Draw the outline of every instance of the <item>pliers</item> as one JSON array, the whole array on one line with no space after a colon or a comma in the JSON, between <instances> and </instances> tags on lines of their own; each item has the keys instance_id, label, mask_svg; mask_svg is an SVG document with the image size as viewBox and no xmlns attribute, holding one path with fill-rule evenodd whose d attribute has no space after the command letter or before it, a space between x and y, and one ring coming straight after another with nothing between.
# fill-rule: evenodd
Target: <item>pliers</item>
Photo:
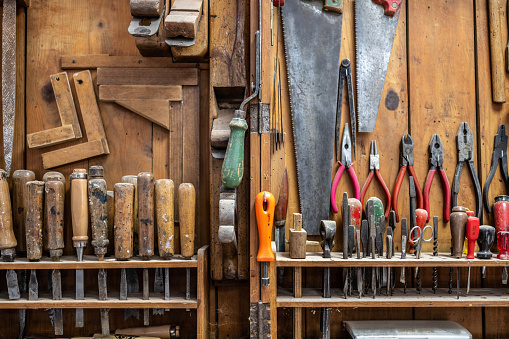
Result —
<instances>
[{"instance_id":1,"label":"pliers","mask_svg":"<svg viewBox=\"0 0 509 339\"><path fill-rule=\"evenodd\" d=\"M385 183L379 171L379 154L377 148L376 141L372 141L370 151L370 172L362 189L361 194L361 202L364 209L364 198L368 187L371 182L374 175L375 174L385 193L386 197L386 207L385 218L388 219L391 208L391 196L390 192Z\"/></svg>"},{"instance_id":2,"label":"pliers","mask_svg":"<svg viewBox=\"0 0 509 339\"><path fill-rule=\"evenodd\" d=\"M457 206L457 199L460 188L460 180L464 162L468 163L468 165L472 179L474 183L476 194L477 217L481 218L482 208L482 194L479 181L474 164L474 155L473 150L474 144L474 140L472 132L467 122L462 122L458 130L456 137L457 141L458 159L458 163L455 172L452 188L452 207Z\"/></svg>"},{"instance_id":3,"label":"pliers","mask_svg":"<svg viewBox=\"0 0 509 339\"><path fill-rule=\"evenodd\" d=\"M409 175L413 177L416 190L417 194L417 201L418 207L416 208L422 209L423 203L423 197L421 189L414 169L413 140L409 134L405 134L402 138L400 146L401 155L400 162L400 170L396 182L393 193L392 207L395 212L396 220L399 223L398 206L398 197L401 186L407 167L409 171Z\"/></svg>"},{"instance_id":4,"label":"pliers","mask_svg":"<svg viewBox=\"0 0 509 339\"><path fill-rule=\"evenodd\" d=\"M494 149L493 151L491 168L485 183L483 193L483 199L485 207L488 213L491 213L491 208L488 197L489 191L489 187L494 176L498 162L500 159L500 164L502 176L506 188L506 192L509 192L508 160L507 159L507 149L508 137L505 130L505 125L501 124L499 127L494 139Z\"/></svg>"},{"instance_id":5,"label":"pliers","mask_svg":"<svg viewBox=\"0 0 509 339\"><path fill-rule=\"evenodd\" d=\"M352 140L354 160L356 157L356 123L355 110L353 89L351 71L351 63L349 59L346 58L341 61L340 68L340 76L339 81L337 101L336 124L335 128L336 138L336 147L339 145L340 129L342 113L342 104L344 83L346 78L347 86L347 93L349 101L350 121L352 129ZM339 160L339 155L337 159ZM337 148L336 149L338 154Z\"/></svg>"},{"instance_id":6,"label":"pliers","mask_svg":"<svg viewBox=\"0 0 509 339\"><path fill-rule=\"evenodd\" d=\"M331 206L334 213L338 213L338 210L335 199L337 187L339 183L341 177L345 169L346 168L354 186L355 192L355 197L358 201L360 198L360 188L358 180L355 172L353 168L352 155L352 145L349 132L348 123L345 123L344 129L342 143L341 161L338 160L339 167L335 176L332 184L331 195ZM339 160L339 148L340 147L336 146L336 155Z\"/></svg>"},{"instance_id":7,"label":"pliers","mask_svg":"<svg viewBox=\"0 0 509 339\"><path fill-rule=\"evenodd\" d=\"M443 167L444 158L443 157L443 146L440 138L438 134L434 134L431 139L429 145L430 158L429 159L430 166L425 183L424 194L424 208L428 214L427 221L429 221L430 215L429 193L434 176L437 169L439 170L445 197L444 204L444 219L447 223L450 219L451 192L449 182Z\"/></svg>"}]
</instances>

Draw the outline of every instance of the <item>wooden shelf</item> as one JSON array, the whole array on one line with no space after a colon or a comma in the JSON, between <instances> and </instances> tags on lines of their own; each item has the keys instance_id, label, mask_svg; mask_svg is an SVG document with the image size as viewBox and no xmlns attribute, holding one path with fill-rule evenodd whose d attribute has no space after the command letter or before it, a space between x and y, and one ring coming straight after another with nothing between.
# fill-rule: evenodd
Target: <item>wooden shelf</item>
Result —
<instances>
[{"instance_id":1,"label":"wooden shelf","mask_svg":"<svg viewBox=\"0 0 509 339\"><path fill-rule=\"evenodd\" d=\"M83 308L93 309L104 308L114 308L118 309L127 308L159 308L182 309L198 309L198 303L196 297L186 301L182 294L171 295L170 300L167 302L161 294L155 295L150 295L149 300L142 300L142 293L133 294L128 295L128 300L118 300L118 292L108 294L108 300L100 301L96 293L85 294L85 300L75 300L75 294L72 292L64 293L62 300L53 300L50 294L44 293L39 295L39 299L36 301L29 300L25 295L21 298L17 300L9 300L6 294L2 294L0 298L0 305L2 309L32 309L55 308L62 308L66 309Z\"/></svg>"},{"instance_id":2,"label":"wooden shelf","mask_svg":"<svg viewBox=\"0 0 509 339\"><path fill-rule=\"evenodd\" d=\"M471 289L469 295L466 295L466 288L460 289L460 298L456 299L456 289L450 295L447 289L438 289L436 295L429 289L423 289L420 293L413 289L408 289L405 295L402 289L396 289L393 296L379 295L374 300L371 293L360 298L354 293L345 300L342 290L338 289L331 289L331 298L322 298L322 294L320 289L316 289L302 288L302 298L295 298L291 289L278 289L277 302L277 307L303 307L307 308L312 307L506 307L509 303L509 288L497 289Z\"/></svg>"},{"instance_id":3,"label":"wooden shelf","mask_svg":"<svg viewBox=\"0 0 509 339\"><path fill-rule=\"evenodd\" d=\"M354 258L343 259L341 252L332 252L331 258L323 258L321 252L308 252L305 259L291 259L288 252L278 252L276 258L276 266L279 267L484 267L509 267L509 260L501 260L494 258L488 260L474 259L466 259L466 256L460 259L453 258L449 254L441 253L436 257L427 253L422 253L420 259L416 259L415 255L407 253L406 259L401 259L401 253L397 253L393 258L389 260L384 257L377 257L376 259L366 258L357 259L354 253Z\"/></svg>"},{"instance_id":4,"label":"wooden shelf","mask_svg":"<svg viewBox=\"0 0 509 339\"><path fill-rule=\"evenodd\" d=\"M31 262L24 258L16 258L14 262L0 262L0 270L3 269L97 269L102 268L106 269L125 268L195 268L198 266L196 254L190 259L185 259L179 255L174 256L171 260L163 260L158 257L154 257L150 260L142 260L139 256L126 261L119 261L112 257L106 257L103 261L99 261L95 255L85 255L83 262L78 262L76 256L62 256L61 261L55 262L47 257L43 258L39 261L35 262Z\"/></svg>"}]
</instances>

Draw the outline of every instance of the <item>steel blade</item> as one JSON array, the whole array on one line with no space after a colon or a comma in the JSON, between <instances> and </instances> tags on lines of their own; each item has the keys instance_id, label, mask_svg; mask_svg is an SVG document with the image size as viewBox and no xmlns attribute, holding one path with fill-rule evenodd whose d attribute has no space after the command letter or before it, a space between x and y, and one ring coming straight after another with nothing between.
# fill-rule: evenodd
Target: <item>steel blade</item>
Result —
<instances>
[{"instance_id":1,"label":"steel blade","mask_svg":"<svg viewBox=\"0 0 509 339\"><path fill-rule=\"evenodd\" d=\"M107 271L104 269L99 269L98 274L98 286L99 296L99 300L107 300Z\"/></svg>"},{"instance_id":2,"label":"steel blade","mask_svg":"<svg viewBox=\"0 0 509 339\"><path fill-rule=\"evenodd\" d=\"M8 269L6 273L6 278L8 291L9 299L13 300L15 299L19 299L20 297L20 293L17 275L15 271L11 269Z\"/></svg>"},{"instance_id":3,"label":"steel blade","mask_svg":"<svg viewBox=\"0 0 509 339\"><path fill-rule=\"evenodd\" d=\"M156 268L155 272L154 289L154 293L164 293L164 277L163 268ZM158 308L160 309L153 309L153 315L164 315L164 309Z\"/></svg>"},{"instance_id":4,"label":"steel blade","mask_svg":"<svg viewBox=\"0 0 509 339\"><path fill-rule=\"evenodd\" d=\"M320 221L328 219L330 199L336 111L337 103L342 25L342 14L322 11L322 2L294 0L286 2L282 9L283 28L294 140L296 157L300 207L303 218L303 227L309 235L319 235Z\"/></svg>"},{"instance_id":5,"label":"steel blade","mask_svg":"<svg viewBox=\"0 0 509 339\"><path fill-rule=\"evenodd\" d=\"M361 1L355 1L355 21L356 55L357 106L358 132L374 132L380 103L383 90L399 16L391 17L384 15L384 8L370 0L365 0Z\"/></svg>"},{"instance_id":6,"label":"steel blade","mask_svg":"<svg viewBox=\"0 0 509 339\"><path fill-rule=\"evenodd\" d=\"M167 301L171 300L170 299L170 279L169 268L165 268L165 282L164 299ZM165 311L169 311L171 309L167 308L169 309L165 309Z\"/></svg>"},{"instance_id":7,"label":"steel blade","mask_svg":"<svg viewBox=\"0 0 509 339\"><path fill-rule=\"evenodd\" d=\"M83 269L76 269L76 300L84 300L84 273ZM84 327L84 315L83 310L84 309L80 308L76 310L76 327L80 328Z\"/></svg>"},{"instance_id":8,"label":"steel blade","mask_svg":"<svg viewBox=\"0 0 509 339\"><path fill-rule=\"evenodd\" d=\"M61 278L61 274L59 269L54 269L51 274L52 290L52 294L53 300L62 300ZM55 335L63 335L63 317L62 310L62 308L54 309L54 323L53 321Z\"/></svg>"},{"instance_id":9,"label":"steel blade","mask_svg":"<svg viewBox=\"0 0 509 339\"><path fill-rule=\"evenodd\" d=\"M119 300L127 300L127 286L126 269L124 268L121 269L121 274L120 291Z\"/></svg>"},{"instance_id":10,"label":"steel blade","mask_svg":"<svg viewBox=\"0 0 509 339\"><path fill-rule=\"evenodd\" d=\"M127 286L127 293L139 293L139 282L138 275L136 269L132 268L128 268L127 270L126 268ZM139 320L140 316L140 314L139 309L135 309L127 308L125 311L125 316L124 316L126 320L130 317L132 316L138 320Z\"/></svg>"},{"instance_id":11,"label":"steel blade","mask_svg":"<svg viewBox=\"0 0 509 339\"><path fill-rule=\"evenodd\" d=\"M38 283L36 274L36 270L32 269L30 273L29 288L29 300L38 300Z\"/></svg>"}]
</instances>

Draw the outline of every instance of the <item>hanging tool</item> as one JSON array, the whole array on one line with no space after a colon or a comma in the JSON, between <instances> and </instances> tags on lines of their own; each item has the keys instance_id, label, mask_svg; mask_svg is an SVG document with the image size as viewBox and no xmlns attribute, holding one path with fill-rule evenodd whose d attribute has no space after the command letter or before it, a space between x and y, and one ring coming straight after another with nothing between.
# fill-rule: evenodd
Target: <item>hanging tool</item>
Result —
<instances>
[{"instance_id":1,"label":"hanging tool","mask_svg":"<svg viewBox=\"0 0 509 339\"><path fill-rule=\"evenodd\" d=\"M462 122L459 128L456 136L458 153L458 161L452 185L452 194L451 201L452 207L456 206L459 192L461 174L464 162L468 163L468 166L475 186L476 196L477 216L480 217L482 212L482 206L481 189L474 164L474 152L473 154L474 140L473 135L467 122Z\"/></svg>"},{"instance_id":2,"label":"hanging tool","mask_svg":"<svg viewBox=\"0 0 509 339\"><path fill-rule=\"evenodd\" d=\"M64 225L65 179L61 173L50 176L44 176L43 179L45 182L45 221L47 236L47 245L52 261L59 261L63 253L64 243ZM61 274L59 269L53 269L51 273L52 291L52 296L53 300L62 300ZM54 327L55 335L63 335L63 316L61 307L54 309Z\"/></svg>"},{"instance_id":3,"label":"hanging tool","mask_svg":"<svg viewBox=\"0 0 509 339\"><path fill-rule=\"evenodd\" d=\"M392 229L389 228L387 233L386 240L386 246L387 250L386 253L386 258L388 259L392 259L393 253L392 254L393 240ZM388 268L387 271L388 272L387 276L386 295L388 296L392 294L392 279L393 281L392 272L392 268Z\"/></svg>"},{"instance_id":4,"label":"hanging tool","mask_svg":"<svg viewBox=\"0 0 509 339\"><path fill-rule=\"evenodd\" d=\"M377 142L372 140L370 150L370 172L362 189L361 194L361 202L364 207L364 198L367 191L368 187L372 180L375 173L377 178L385 193L387 206L386 207L385 217L387 218L389 217L389 213L391 209L391 197L390 192L385 183L379 171L379 155L376 143Z\"/></svg>"},{"instance_id":5,"label":"hanging tool","mask_svg":"<svg viewBox=\"0 0 509 339\"><path fill-rule=\"evenodd\" d=\"M494 103L503 103L506 101L505 90L505 77L502 45L501 36L501 26L500 17L499 0L489 0L488 3L489 25L490 41L491 69L492 87L492 98Z\"/></svg>"},{"instance_id":6,"label":"hanging tool","mask_svg":"<svg viewBox=\"0 0 509 339\"><path fill-rule=\"evenodd\" d=\"M87 230L88 232L88 215L87 182L88 175L85 169L74 169L70 177L71 187L71 209L73 236L73 245L76 249L77 257L78 262L82 262L84 249L87 245L88 239ZM83 269L76 269L76 300L84 300L84 273ZM80 328L84 327L83 312L83 308L76 308L76 327Z\"/></svg>"},{"instance_id":7,"label":"hanging tool","mask_svg":"<svg viewBox=\"0 0 509 339\"><path fill-rule=\"evenodd\" d=\"M331 258L331 252L334 246L334 239L336 231L336 225L335 221L326 220L322 220L320 224L321 242L321 246L323 250L322 258ZM322 333L322 338L330 338L330 317L331 307L323 307L321 310L321 323L320 329ZM330 287L330 282L331 278L330 273L330 267L323 267L323 274L322 297L325 298L331 298Z\"/></svg>"},{"instance_id":8,"label":"hanging tool","mask_svg":"<svg viewBox=\"0 0 509 339\"><path fill-rule=\"evenodd\" d=\"M340 74L337 105L336 122L335 128L336 140L336 156L339 160L339 148L340 130L342 114L342 105L344 82L346 77L347 87L347 91L350 115L350 122L352 129L351 136L352 134L352 142L348 143L352 145L353 151L353 158L356 159L356 124L355 109L353 89L351 73L351 63L349 59L346 58L341 61L340 70ZM347 124L345 124L345 131L348 130ZM343 138L344 141L344 135Z\"/></svg>"},{"instance_id":9,"label":"hanging tool","mask_svg":"<svg viewBox=\"0 0 509 339\"><path fill-rule=\"evenodd\" d=\"M413 178L411 175L409 178L409 189L410 217L410 228L412 228L417 225L416 218L416 191ZM414 253L414 248L413 243L410 242L409 253ZM412 239L414 234L410 234L410 239Z\"/></svg>"},{"instance_id":10,"label":"hanging tool","mask_svg":"<svg viewBox=\"0 0 509 339\"><path fill-rule=\"evenodd\" d=\"M369 236L369 232L368 221L364 219L361 224L361 230L360 234L363 251L363 256L361 257L366 258L369 252L368 241ZM361 288L362 294L365 294L367 290L366 277L366 268L364 267L363 266L361 276L362 274L362 281Z\"/></svg>"},{"instance_id":11,"label":"hanging tool","mask_svg":"<svg viewBox=\"0 0 509 339\"><path fill-rule=\"evenodd\" d=\"M139 231L138 236L139 250L139 254L142 260L150 260L154 253L154 175L149 172L143 172L138 174L137 181L138 185L137 189L138 199L138 219ZM149 300L149 281L148 268L143 268L143 300ZM143 308L144 318L144 327L149 325L149 308Z\"/></svg>"},{"instance_id":12,"label":"hanging tool","mask_svg":"<svg viewBox=\"0 0 509 339\"><path fill-rule=\"evenodd\" d=\"M479 236L479 229L480 223L479 218L475 217L469 217L467 220L466 237L468 240L468 250L467 259L474 259L475 257L474 253L475 249L475 243ZM467 289L466 294L469 295L470 285L470 280L471 266L468 266L468 270Z\"/></svg>"},{"instance_id":13,"label":"hanging tool","mask_svg":"<svg viewBox=\"0 0 509 339\"><path fill-rule=\"evenodd\" d=\"M258 226L259 244L257 259L257 261L262 262L262 276L261 281L263 286L267 287L270 284L268 268L268 263L275 260L271 247L271 237L273 224L273 220L275 204L275 200L273 196L270 192L259 192L255 199L255 209L257 222Z\"/></svg>"},{"instance_id":14,"label":"hanging tool","mask_svg":"<svg viewBox=\"0 0 509 339\"><path fill-rule=\"evenodd\" d=\"M406 248L408 239L407 230L407 221L404 217L401 221L401 242L402 246L401 255L401 259L406 259ZM406 275L405 268L404 265L401 269L400 282L404 284L404 293L406 293L406 285L407 287L406 279Z\"/></svg>"},{"instance_id":15,"label":"hanging tool","mask_svg":"<svg viewBox=\"0 0 509 339\"><path fill-rule=\"evenodd\" d=\"M287 2L282 9L283 29L291 111L297 169L300 210L303 216L303 226L309 235L314 236L319 235L319 221L329 219L330 184L334 147L334 123L338 93L341 37L343 15L338 14L344 1L327 1L325 8L317 1L305 1L299 0ZM321 9L334 9L334 6L338 11L325 11Z\"/></svg>"},{"instance_id":16,"label":"hanging tool","mask_svg":"<svg viewBox=\"0 0 509 339\"><path fill-rule=\"evenodd\" d=\"M89 169L89 179L88 183L89 203L90 220L92 232L92 241L91 243L94 247L94 251L99 261L103 261L105 255L109 244L108 236L107 203L107 185L104 176L104 170L102 166L91 166ZM107 272L104 268L100 268L98 272L98 282L99 300L107 300ZM109 318L108 309L100 308L102 336L109 335Z\"/></svg>"},{"instance_id":17,"label":"hanging tool","mask_svg":"<svg viewBox=\"0 0 509 339\"><path fill-rule=\"evenodd\" d=\"M360 234L361 230L362 212L362 207L361 202L357 199L353 198L349 198L348 201L350 222L349 225L349 256L352 256L353 252L357 251L357 258L360 259L360 250L361 252L360 244L361 238ZM360 298L362 294L362 270L357 267L351 269L351 276L356 277L357 281L357 290Z\"/></svg>"},{"instance_id":18,"label":"hanging tool","mask_svg":"<svg viewBox=\"0 0 509 339\"><path fill-rule=\"evenodd\" d=\"M438 256L438 216L434 216L433 219L433 256ZM433 283L432 287L433 293L436 293L438 282L438 269L437 267L433 267Z\"/></svg>"},{"instance_id":19,"label":"hanging tool","mask_svg":"<svg viewBox=\"0 0 509 339\"><path fill-rule=\"evenodd\" d=\"M180 230L180 242L181 254L184 259L191 259L194 254L195 234L195 227L196 195L194 186L189 183L182 183L179 187L178 195ZM190 300L190 268L186 267L186 300Z\"/></svg>"},{"instance_id":20,"label":"hanging tool","mask_svg":"<svg viewBox=\"0 0 509 339\"><path fill-rule=\"evenodd\" d=\"M436 170L438 169L440 174L441 179L444 192L444 222L449 222L450 218L451 191L446 173L443 167L444 158L443 157L443 148L442 143L438 134L434 134L431 138L429 145L429 151L430 155L429 162L430 166L428 172L424 189L424 208L428 214L428 219L425 221L429 221L430 212L429 195L432 182Z\"/></svg>"},{"instance_id":21,"label":"hanging tool","mask_svg":"<svg viewBox=\"0 0 509 339\"><path fill-rule=\"evenodd\" d=\"M31 181L26 184L27 188L27 199L26 203L27 208L26 219L26 235L27 257L28 261L39 261L42 256L43 246L42 232L43 226L43 210L44 188L44 182L40 181ZM38 300L38 283L35 269L31 269L29 285L29 300Z\"/></svg>"},{"instance_id":22,"label":"hanging tool","mask_svg":"<svg viewBox=\"0 0 509 339\"><path fill-rule=\"evenodd\" d=\"M174 196L174 182L169 179L160 179L155 182L155 194L156 216L156 220L158 239L159 256L163 259L168 260L175 254L175 246L174 213L174 207L175 203ZM163 289L165 300L169 301L170 297L169 272L169 268L165 267L164 270L164 287ZM157 313L161 315L161 312L153 311Z\"/></svg>"},{"instance_id":23,"label":"hanging tool","mask_svg":"<svg viewBox=\"0 0 509 339\"><path fill-rule=\"evenodd\" d=\"M351 146L352 146L350 135L347 122L344 128L342 143L341 148L341 161L338 160L339 167L337 171L332 184L331 191L330 199L333 212L337 214L338 210L336 203L336 192L339 182L344 171L346 168L354 186L355 194L355 199L360 200L360 190L359 183L355 171L353 167ZM339 145L337 142L336 147L336 156L339 160Z\"/></svg>"},{"instance_id":24,"label":"hanging tool","mask_svg":"<svg viewBox=\"0 0 509 339\"><path fill-rule=\"evenodd\" d=\"M284 136L282 116L281 86L281 71L279 53L279 22L276 22L276 32L276 51L274 61L274 71L273 78L274 76L272 99L272 117L271 121L272 127L272 140L273 146L272 148L273 152L281 148L281 143L284 142ZM281 8L284 4L284 0L282 3L276 0L271 8L276 7L279 9L277 15L278 21L281 17Z\"/></svg>"},{"instance_id":25,"label":"hanging tool","mask_svg":"<svg viewBox=\"0 0 509 339\"><path fill-rule=\"evenodd\" d=\"M356 74L357 92L358 132L374 132L375 126L384 85L399 17L402 0L365 0L355 2L355 26L356 48ZM379 5L384 6L382 15L382 9Z\"/></svg>"},{"instance_id":26,"label":"hanging tool","mask_svg":"<svg viewBox=\"0 0 509 339\"><path fill-rule=\"evenodd\" d=\"M493 150L491 167L483 189L483 199L484 205L488 213L492 213L491 206L489 200L489 188L495 174L496 168L500 160L500 167L502 176L505 186L505 192L509 192L509 178L508 171L507 148L508 137L505 130L505 125L499 125L497 133L494 138L494 148Z\"/></svg>"},{"instance_id":27,"label":"hanging tool","mask_svg":"<svg viewBox=\"0 0 509 339\"><path fill-rule=\"evenodd\" d=\"M417 194L417 208L423 208L423 197L422 193L414 168L413 140L409 134L405 134L402 138L400 146L400 168L396 182L393 192L392 199L393 197L392 206L396 215L396 221L399 222L398 204L398 199L399 193L404 176L408 167L409 175L413 177L414 182Z\"/></svg>"},{"instance_id":28,"label":"hanging tool","mask_svg":"<svg viewBox=\"0 0 509 339\"><path fill-rule=\"evenodd\" d=\"M285 227L287 210L288 202L288 186L289 188L287 170L285 167L280 187L278 202L275 207L275 233L274 233L277 252L285 252ZM278 267L277 272L277 280L280 285L283 279L284 267Z\"/></svg>"}]
</instances>

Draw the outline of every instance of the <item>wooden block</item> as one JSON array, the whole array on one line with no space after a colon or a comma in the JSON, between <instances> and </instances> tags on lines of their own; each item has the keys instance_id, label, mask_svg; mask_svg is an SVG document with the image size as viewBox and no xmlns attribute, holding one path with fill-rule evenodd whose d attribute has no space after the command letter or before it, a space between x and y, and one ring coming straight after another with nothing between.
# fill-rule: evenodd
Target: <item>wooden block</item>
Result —
<instances>
[{"instance_id":1,"label":"wooden block","mask_svg":"<svg viewBox=\"0 0 509 339\"><path fill-rule=\"evenodd\" d=\"M290 230L290 243L289 247L290 251L290 257L293 259L306 259L306 248L307 232L304 230L298 231L292 228Z\"/></svg>"},{"instance_id":2,"label":"wooden block","mask_svg":"<svg viewBox=\"0 0 509 339\"><path fill-rule=\"evenodd\" d=\"M27 135L27 143L29 148L41 148L56 145L67 141L76 139L75 131L72 125L64 125L62 126L33 133Z\"/></svg>"},{"instance_id":3,"label":"wooden block","mask_svg":"<svg viewBox=\"0 0 509 339\"><path fill-rule=\"evenodd\" d=\"M169 130L170 116L170 108L168 100L117 100L114 102L139 115Z\"/></svg>"},{"instance_id":4,"label":"wooden block","mask_svg":"<svg viewBox=\"0 0 509 339\"><path fill-rule=\"evenodd\" d=\"M97 83L100 85L113 85L117 84L136 85L180 85L193 86L198 85L198 68L169 68L165 69L147 68L125 68L121 69L117 68L97 68Z\"/></svg>"},{"instance_id":5,"label":"wooden block","mask_svg":"<svg viewBox=\"0 0 509 339\"><path fill-rule=\"evenodd\" d=\"M154 100L177 101L182 101L182 86L168 85L169 86L159 85L103 85L99 87L99 99L102 101L135 100Z\"/></svg>"},{"instance_id":6,"label":"wooden block","mask_svg":"<svg viewBox=\"0 0 509 339\"><path fill-rule=\"evenodd\" d=\"M153 16L157 17L161 14L163 7L163 0L130 0L130 10L132 16Z\"/></svg>"},{"instance_id":7,"label":"wooden block","mask_svg":"<svg viewBox=\"0 0 509 339\"><path fill-rule=\"evenodd\" d=\"M193 12L197 12L201 13L203 5L204 0L175 0L171 7L171 11L176 11Z\"/></svg>"},{"instance_id":8,"label":"wooden block","mask_svg":"<svg viewBox=\"0 0 509 339\"><path fill-rule=\"evenodd\" d=\"M201 18L201 14L197 12L177 12L171 11L169 15L165 19L165 25L166 33L167 37L175 37L182 36L187 38L194 39L196 36L198 28L198 24Z\"/></svg>"},{"instance_id":9,"label":"wooden block","mask_svg":"<svg viewBox=\"0 0 509 339\"><path fill-rule=\"evenodd\" d=\"M196 39L194 45L188 47L176 46L171 46L171 52L174 61L183 61L187 62L192 61L200 61L206 58L208 54L209 46L209 21L205 19L200 21ZM203 7L202 18L208 18L208 0L203 0Z\"/></svg>"},{"instance_id":10,"label":"wooden block","mask_svg":"<svg viewBox=\"0 0 509 339\"><path fill-rule=\"evenodd\" d=\"M48 169L58 167L67 164L101 155L108 154L110 150L107 150L107 144L105 139L100 139L60 149L42 154L43 168Z\"/></svg>"},{"instance_id":11,"label":"wooden block","mask_svg":"<svg viewBox=\"0 0 509 339\"><path fill-rule=\"evenodd\" d=\"M72 125L74 129L75 138L81 138L82 134L71 90L67 74L65 71L60 73L51 75L50 80L52 85L55 98L62 125Z\"/></svg>"}]
</instances>

